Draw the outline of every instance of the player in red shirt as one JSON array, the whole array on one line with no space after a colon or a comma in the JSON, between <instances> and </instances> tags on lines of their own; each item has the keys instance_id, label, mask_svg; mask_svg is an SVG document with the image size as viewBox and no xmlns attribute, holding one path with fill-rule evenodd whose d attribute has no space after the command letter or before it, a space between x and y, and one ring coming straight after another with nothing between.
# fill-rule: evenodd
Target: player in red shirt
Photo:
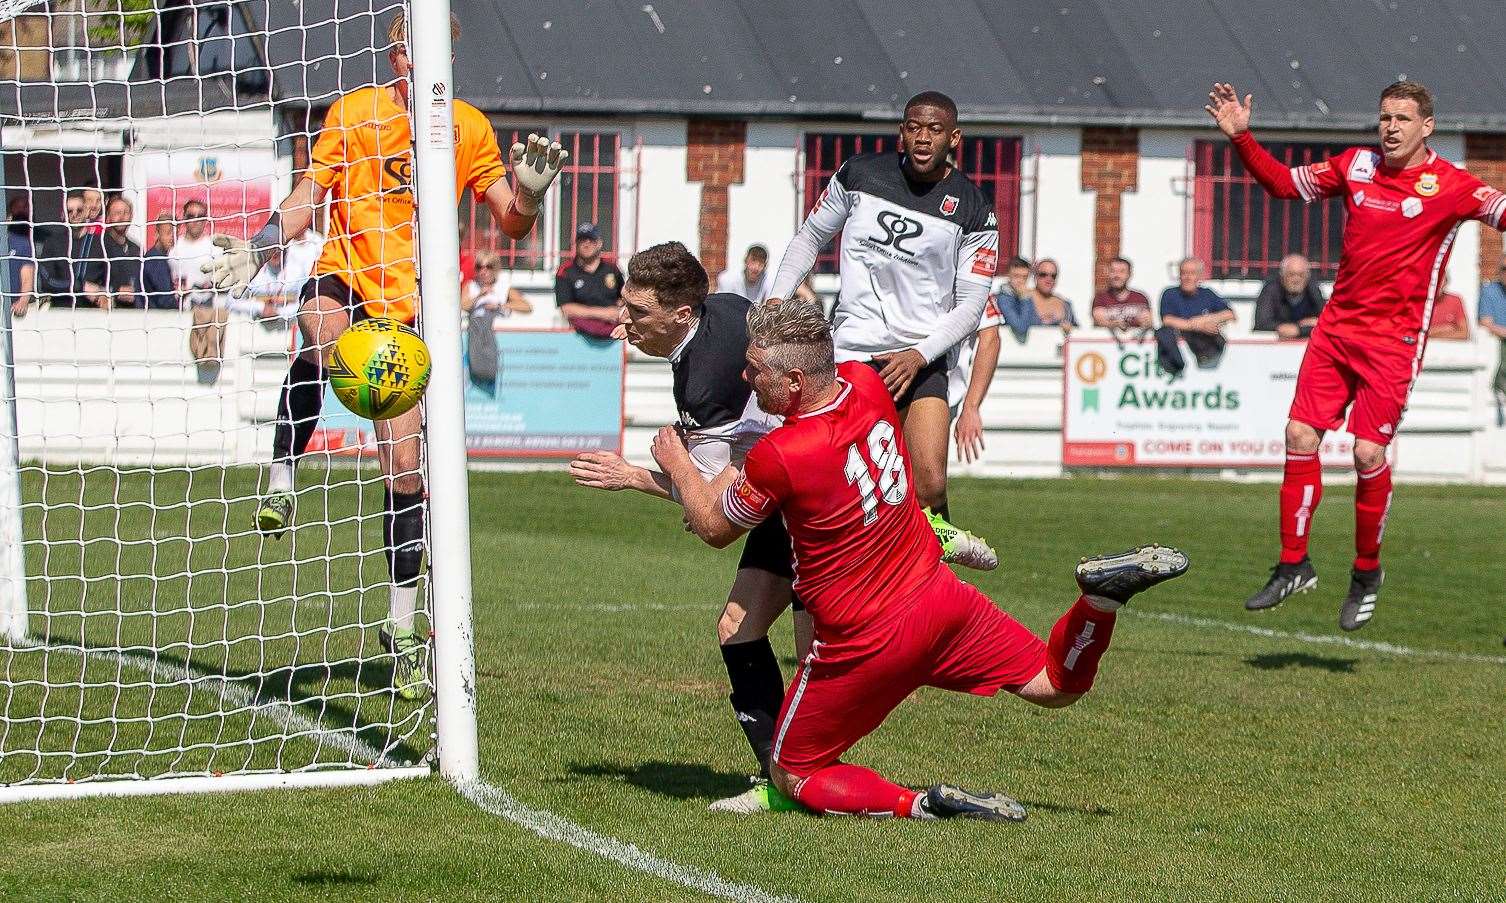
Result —
<instances>
[{"instance_id":1,"label":"player in red shirt","mask_svg":"<svg viewBox=\"0 0 1506 903\"><path fill-rule=\"evenodd\" d=\"M1382 90L1379 106L1379 147L1355 147L1320 162L1288 168L1274 159L1250 134L1251 94L1241 99L1231 84L1214 84L1206 110L1231 141L1249 172L1275 197L1307 200L1344 195L1346 212L1340 264L1332 295L1311 336L1299 374L1286 432L1286 463L1280 498L1281 555L1268 583L1245 603L1252 612L1274 608L1291 595L1316 587L1317 574L1307 554L1311 522L1323 493L1318 449L1324 432L1347 423L1355 438L1354 459L1358 477L1355 499L1356 551L1348 594L1340 609L1339 625L1348 632L1364 626L1373 615L1383 578L1378 556L1393 489L1386 448L1399 426L1412 385L1420 369L1439 286L1459 226L1472 218L1500 230L1506 195L1438 156L1426 143L1434 130L1433 97L1422 84L1401 80Z\"/></svg>"},{"instance_id":2,"label":"player in red shirt","mask_svg":"<svg viewBox=\"0 0 1506 903\"><path fill-rule=\"evenodd\" d=\"M897 705L922 685L992 697L1002 688L1046 708L1069 705L1090 689L1120 607L1135 593L1185 572L1186 555L1155 545L1080 562L1076 571L1082 594L1044 642L941 563L939 543L916 499L898 412L881 376L863 363L834 364L831 331L818 304L788 301L755 306L749 313L748 377L762 409L787 418L749 451L742 474L730 467L710 483L701 476L674 428L659 431L653 453L681 496L690 528L708 544L722 548L769 517L783 515L797 559L795 587L814 623L814 641L786 695L776 730L770 777L780 790L815 812L930 818L957 816L1018 821L1026 814L1018 803L1001 794L972 794L947 784L919 792L892 783L868 769L838 761L847 749L878 726Z\"/></svg>"}]
</instances>

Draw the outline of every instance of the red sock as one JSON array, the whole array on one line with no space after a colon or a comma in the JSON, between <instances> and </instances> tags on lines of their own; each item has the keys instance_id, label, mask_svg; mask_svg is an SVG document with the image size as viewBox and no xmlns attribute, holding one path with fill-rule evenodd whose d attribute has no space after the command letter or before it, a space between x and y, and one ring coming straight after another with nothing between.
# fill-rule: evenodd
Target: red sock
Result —
<instances>
[{"instance_id":1,"label":"red sock","mask_svg":"<svg viewBox=\"0 0 1506 903\"><path fill-rule=\"evenodd\" d=\"M1303 454L1287 452L1282 486L1280 492L1280 515L1281 563L1293 564L1307 557L1311 522L1322 496L1321 466L1317 453Z\"/></svg>"},{"instance_id":2,"label":"red sock","mask_svg":"<svg viewBox=\"0 0 1506 903\"><path fill-rule=\"evenodd\" d=\"M1047 646L1047 674L1053 686L1061 692L1084 693L1091 688L1102 656L1108 647L1116 618L1115 612L1097 609L1084 597L1079 597L1072 607L1058 620L1052 630Z\"/></svg>"},{"instance_id":3,"label":"red sock","mask_svg":"<svg viewBox=\"0 0 1506 903\"><path fill-rule=\"evenodd\" d=\"M1358 474L1355 497L1355 538L1356 556L1353 567L1362 570L1371 570L1379 567L1379 556L1386 520L1392 497L1392 478L1389 463L1383 463L1376 469Z\"/></svg>"},{"instance_id":4,"label":"red sock","mask_svg":"<svg viewBox=\"0 0 1506 903\"><path fill-rule=\"evenodd\" d=\"M873 817L909 817L917 792L890 782L870 769L850 764L838 763L819 770L796 784L794 797L806 807L818 813L868 816Z\"/></svg>"}]
</instances>

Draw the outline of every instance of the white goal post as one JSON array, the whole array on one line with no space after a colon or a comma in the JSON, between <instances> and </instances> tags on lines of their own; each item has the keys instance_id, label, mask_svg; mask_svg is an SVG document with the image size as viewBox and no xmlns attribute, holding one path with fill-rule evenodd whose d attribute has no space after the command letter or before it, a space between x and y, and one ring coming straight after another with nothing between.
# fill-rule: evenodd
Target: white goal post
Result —
<instances>
[{"instance_id":1,"label":"white goal post","mask_svg":"<svg viewBox=\"0 0 1506 903\"><path fill-rule=\"evenodd\" d=\"M0 195L7 204L5 259L0 264L0 800L365 784L437 773L459 782L478 776L455 173L449 0L204 0L190 5L115 0L0 1ZM424 565L413 624L426 643L418 698L398 694L392 616L384 481L369 425L353 424L326 390L322 427L296 469L294 526L281 539L258 531L255 515L265 498L282 382L298 346L291 311L323 238L311 232L282 255L284 281L255 284L251 302L185 281L196 241L219 234L248 238L306 169L327 108L344 92L390 83L388 22L402 10L414 67L408 105L413 146L391 151L394 164L411 152L421 330L433 354L423 411ZM155 293L149 272L170 274L168 290ZM32 302L21 316L10 311L24 293ZM20 289L12 274L32 269Z\"/></svg>"}]
</instances>

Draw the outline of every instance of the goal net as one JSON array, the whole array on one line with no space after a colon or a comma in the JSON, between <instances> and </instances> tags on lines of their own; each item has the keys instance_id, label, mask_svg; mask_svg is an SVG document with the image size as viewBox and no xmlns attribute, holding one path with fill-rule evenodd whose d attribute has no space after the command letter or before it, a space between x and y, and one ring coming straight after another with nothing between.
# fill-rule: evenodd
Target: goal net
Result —
<instances>
[{"instance_id":1,"label":"goal net","mask_svg":"<svg viewBox=\"0 0 1506 903\"><path fill-rule=\"evenodd\" d=\"M344 92L390 83L388 24L404 7L393 0L50 0L0 0L0 118L7 247L0 274L4 299L0 394L0 798L370 781L428 771L437 750L428 559L417 586L418 677L409 699L395 690L399 651L382 635L392 624L386 485L371 425L346 413L326 388L320 425L297 465L293 523L279 538L256 527L266 497L282 386L300 342L294 318L301 288L322 252L325 209L240 296L219 292L202 272L218 236L248 239L307 171L327 107ZM412 169L412 146L384 151L384 164Z\"/></svg>"}]
</instances>

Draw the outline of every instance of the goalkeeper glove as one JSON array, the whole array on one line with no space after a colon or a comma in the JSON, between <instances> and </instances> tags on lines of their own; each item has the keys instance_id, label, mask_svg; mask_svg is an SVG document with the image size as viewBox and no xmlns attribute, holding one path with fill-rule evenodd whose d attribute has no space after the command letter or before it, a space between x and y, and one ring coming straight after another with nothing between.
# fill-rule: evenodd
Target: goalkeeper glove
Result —
<instances>
[{"instance_id":1,"label":"goalkeeper glove","mask_svg":"<svg viewBox=\"0 0 1506 903\"><path fill-rule=\"evenodd\" d=\"M221 249L223 253L201 267L201 271L210 277L215 289L238 298L244 295L249 283L264 264L268 252L280 248L282 235L279 213L274 212L265 226L252 236L248 243L224 234L212 236L212 243Z\"/></svg>"},{"instance_id":2,"label":"goalkeeper glove","mask_svg":"<svg viewBox=\"0 0 1506 903\"><path fill-rule=\"evenodd\" d=\"M510 155L517 195L525 203L517 205L519 213L530 214L538 211L549 188L569 158L569 154L558 143L531 133L526 143L517 141L511 146Z\"/></svg>"}]
</instances>

